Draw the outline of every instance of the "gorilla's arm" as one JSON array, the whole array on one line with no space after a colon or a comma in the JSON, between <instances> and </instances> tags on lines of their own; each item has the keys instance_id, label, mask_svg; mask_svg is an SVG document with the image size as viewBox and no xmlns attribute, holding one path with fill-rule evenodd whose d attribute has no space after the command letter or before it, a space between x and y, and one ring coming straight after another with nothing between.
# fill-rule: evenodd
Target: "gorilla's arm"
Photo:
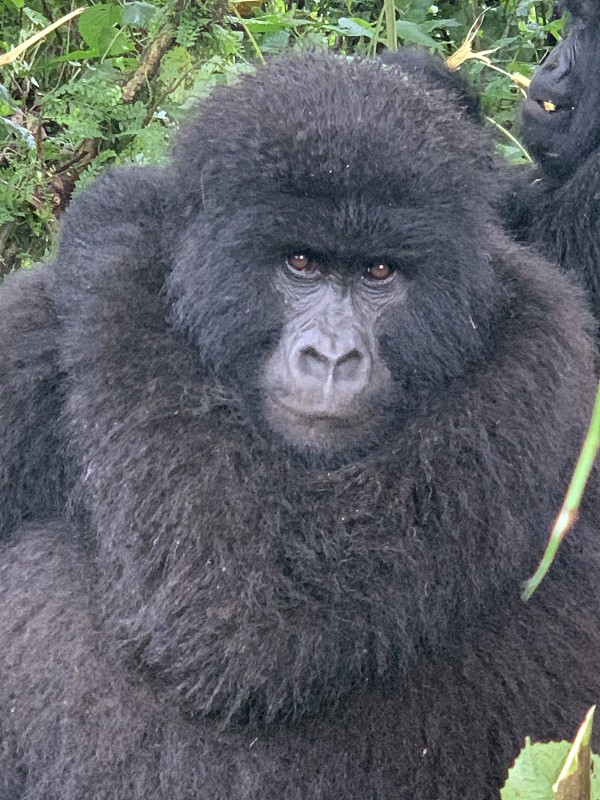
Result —
<instances>
[{"instance_id":1,"label":"gorilla's arm","mask_svg":"<svg viewBox=\"0 0 600 800\"><path fill-rule=\"evenodd\" d=\"M70 472L60 425L61 410L64 402L64 377L61 367L66 362L58 343L62 302L69 305L72 285L110 259L123 263L152 264L160 260L160 249L167 246L165 234L159 223L160 209L168 197L160 170L130 168L109 174L98 181L91 192L83 192L66 215L68 235L62 238L57 264L16 273L5 280L0 297L0 539L9 535L12 528L21 521L49 519L64 512ZM52 299L49 281L55 278L55 270L62 277L57 303ZM83 319L88 298L85 288L80 297ZM141 283L148 282L155 273L149 268Z\"/></svg>"},{"instance_id":2,"label":"gorilla's arm","mask_svg":"<svg viewBox=\"0 0 600 800\"><path fill-rule=\"evenodd\" d=\"M15 274L7 278L0 295L0 539L6 537L14 525L24 519L47 517L56 513L64 499L64 466L58 453L58 421L61 404L61 378L57 362L56 342L57 316L46 291L45 274L40 270Z\"/></svg>"}]
</instances>

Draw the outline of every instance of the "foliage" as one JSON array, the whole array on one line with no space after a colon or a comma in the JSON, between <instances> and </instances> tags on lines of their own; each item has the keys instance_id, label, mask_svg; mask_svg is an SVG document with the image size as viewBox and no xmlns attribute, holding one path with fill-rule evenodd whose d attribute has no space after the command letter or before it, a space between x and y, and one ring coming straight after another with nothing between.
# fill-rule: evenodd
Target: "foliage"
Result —
<instances>
[{"instance_id":1,"label":"foliage","mask_svg":"<svg viewBox=\"0 0 600 800\"><path fill-rule=\"evenodd\" d=\"M174 128L196 98L204 96L214 84L231 81L258 62L290 48L334 48L345 54L375 54L387 44L383 0L297 0L297 4L284 0L108 0L87 6L81 15L62 24L11 60L6 54L77 7L69 0L0 0L0 274L20 264L27 265L43 256L49 248L56 222L72 195L106 165L128 161L140 163L161 161ZM558 35L562 22L551 17L552 3L539 0L505 0L491 3L475 44L475 49L496 49L492 62L503 69L528 75ZM396 32L399 42L421 44L446 56L458 47L481 9L483 0L396 0ZM521 93L506 76L472 60L463 66L482 95L486 113L510 129ZM519 158L518 148L505 138L500 145L509 157Z\"/></svg>"},{"instance_id":2,"label":"foliage","mask_svg":"<svg viewBox=\"0 0 600 800\"><path fill-rule=\"evenodd\" d=\"M509 772L507 780L501 792L501 800L600 800L600 756L592 752L590 746L595 705L589 711L572 744L566 741L538 743L532 744L530 738L526 740L525 745Z\"/></svg>"}]
</instances>

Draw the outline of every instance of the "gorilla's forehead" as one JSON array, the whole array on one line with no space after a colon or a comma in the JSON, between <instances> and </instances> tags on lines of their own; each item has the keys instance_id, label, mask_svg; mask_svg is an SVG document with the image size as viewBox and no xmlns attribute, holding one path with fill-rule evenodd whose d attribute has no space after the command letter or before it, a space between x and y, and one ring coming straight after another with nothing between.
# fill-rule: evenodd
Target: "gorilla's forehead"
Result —
<instances>
[{"instance_id":1,"label":"gorilla's forehead","mask_svg":"<svg viewBox=\"0 0 600 800\"><path fill-rule=\"evenodd\" d=\"M440 243L446 252L459 224L464 225L464 210L450 198L440 198L437 203L430 198L425 204L409 201L399 204L383 201L372 196L351 196L336 199L320 194L306 194L281 193L273 195L272 204L255 207L255 220L251 226L264 232L265 239L290 252L308 245L321 254L329 254L350 259L361 254L365 257L417 250L424 254L427 249L439 249Z\"/></svg>"},{"instance_id":2,"label":"gorilla's forehead","mask_svg":"<svg viewBox=\"0 0 600 800\"><path fill-rule=\"evenodd\" d=\"M376 61L351 61L330 55L309 56L271 64L232 87L220 87L205 102L197 119L188 126L174 152L186 156L179 166L183 185L201 176L204 187L221 198L223 204L239 203L241 192L251 200L265 196L266 189L305 197L320 198L354 195L371 196L393 204L431 200L442 192L470 198L474 205L486 202L491 182L486 171L492 160L490 143L485 134L465 119L451 96L430 87L396 67L388 67Z\"/></svg>"}]
</instances>

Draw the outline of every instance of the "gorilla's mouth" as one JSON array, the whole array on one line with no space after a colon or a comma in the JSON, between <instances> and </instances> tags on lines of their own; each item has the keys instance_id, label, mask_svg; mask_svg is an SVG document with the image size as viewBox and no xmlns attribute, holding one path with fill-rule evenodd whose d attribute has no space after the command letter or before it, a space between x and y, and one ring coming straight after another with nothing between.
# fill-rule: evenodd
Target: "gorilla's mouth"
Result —
<instances>
[{"instance_id":1,"label":"gorilla's mouth","mask_svg":"<svg viewBox=\"0 0 600 800\"><path fill-rule=\"evenodd\" d=\"M283 415L287 415L292 419L305 421L309 424L326 424L328 423L345 427L351 427L365 421L357 412L342 411L338 409L324 409L315 408L311 409L296 407L284 401L276 400L271 400L271 402Z\"/></svg>"},{"instance_id":2,"label":"gorilla's mouth","mask_svg":"<svg viewBox=\"0 0 600 800\"><path fill-rule=\"evenodd\" d=\"M530 96L524 101L523 111L530 116L536 118L546 118L550 115L564 115L572 113L574 107L568 103L561 104L548 98L537 98Z\"/></svg>"},{"instance_id":3,"label":"gorilla's mouth","mask_svg":"<svg viewBox=\"0 0 600 800\"><path fill-rule=\"evenodd\" d=\"M373 432L374 420L367 415L359 413L354 409L345 408L331 409L302 407L286 399L265 398L264 405L265 416L271 428L296 448L332 452L342 449L346 449L353 443L358 444Z\"/></svg>"}]
</instances>

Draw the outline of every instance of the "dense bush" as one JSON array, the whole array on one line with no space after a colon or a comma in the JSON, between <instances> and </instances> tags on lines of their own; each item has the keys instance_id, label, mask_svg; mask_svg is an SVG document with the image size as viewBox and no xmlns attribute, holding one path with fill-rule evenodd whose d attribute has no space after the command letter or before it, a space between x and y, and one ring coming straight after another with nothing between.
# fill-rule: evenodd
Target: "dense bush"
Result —
<instances>
[{"instance_id":1,"label":"dense bush","mask_svg":"<svg viewBox=\"0 0 600 800\"><path fill-rule=\"evenodd\" d=\"M279 0L161 0L95 4L14 55L14 48L73 10L72 0L0 0L0 274L39 259L49 248L56 221L72 195L109 162L156 162L163 156L172 130L195 99L207 93L214 84L233 80L240 71L251 69L254 63L288 48L333 48L344 53L374 54L386 46L386 24L380 0L298 0L298 5ZM491 3L473 47L476 51L491 50L492 67L474 59L463 65L483 95L485 112L501 125L510 129L520 93L509 77L493 68L527 75L559 34L562 21L552 17L553 3L536 0L505 0ZM447 56L457 49L484 6L482 0L396 0L398 41L423 44ZM499 137L508 157L520 158L520 151L508 138Z\"/></svg>"}]
</instances>

